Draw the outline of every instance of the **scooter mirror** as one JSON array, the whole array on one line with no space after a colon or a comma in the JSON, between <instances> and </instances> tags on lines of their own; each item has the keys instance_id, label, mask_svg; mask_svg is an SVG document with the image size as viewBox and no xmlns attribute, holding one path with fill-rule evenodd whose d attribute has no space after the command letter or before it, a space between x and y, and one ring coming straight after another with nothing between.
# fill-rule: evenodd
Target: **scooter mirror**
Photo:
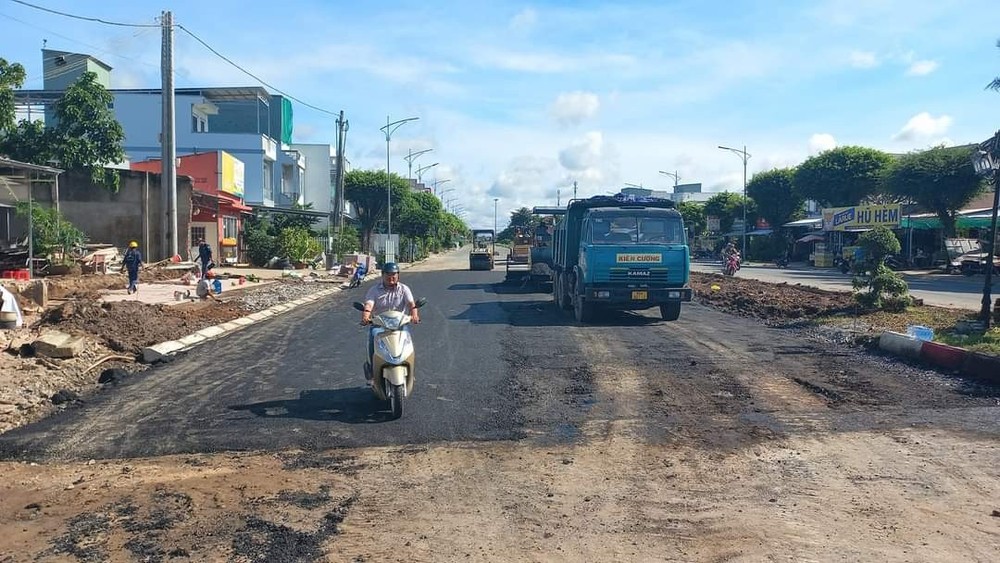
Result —
<instances>
[{"instance_id":1,"label":"scooter mirror","mask_svg":"<svg viewBox=\"0 0 1000 563\"><path fill-rule=\"evenodd\" d=\"M359 311L364 311L364 306L362 303L358 302L354 302L353 305L354 308Z\"/></svg>"},{"instance_id":2,"label":"scooter mirror","mask_svg":"<svg viewBox=\"0 0 1000 563\"><path fill-rule=\"evenodd\" d=\"M416 300L415 304L417 308L423 307L427 302L427 298L420 298Z\"/></svg>"}]
</instances>

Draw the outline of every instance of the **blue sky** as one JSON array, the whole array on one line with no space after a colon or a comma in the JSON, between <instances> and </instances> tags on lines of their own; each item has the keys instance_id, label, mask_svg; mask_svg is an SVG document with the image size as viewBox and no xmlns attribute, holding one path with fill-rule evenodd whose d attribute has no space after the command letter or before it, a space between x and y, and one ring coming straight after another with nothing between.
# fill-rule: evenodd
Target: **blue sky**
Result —
<instances>
[{"instance_id":1,"label":"blue sky","mask_svg":"<svg viewBox=\"0 0 1000 563\"><path fill-rule=\"evenodd\" d=\"M682 183L701 182L705 191L742 190L742 161L717 145L748 146L750 173L799 163L824 148L857 144L900 153L938 144L980 142L1000 128L1000 93L983 90L1000 71L1000 29L987 2L974 0L646 1L627 2L289 1L284 3L31 0L48 8L116 21L152 23L163 8L173 10L175 20L266 81L308 103L335 112L344 110L350 123L346 153L354 168L385 168L385 140L379 129L387 119L421 118L400 128L391 138L391 170L406 175L406 150L435 149L415 160L415 166L440 163L423 175L425 183L446 178L444 199L463 207L473 228L492 225L494 197L502 218L517 206L554 205L558 188L564 201L576 180L581 196L618 190L625 182L665 190L674 182L657 171L678 171ZM113 87L159 87L159 30L108 26L69 19L0 0L0 56L27 66L30 88L41 87L41 46L93 54L113 66ZM183 34L176 34L177 87L251 85L255 82ZM334 118L296 103L295 141L333 144Z\"/></svg>"}]
</instances>

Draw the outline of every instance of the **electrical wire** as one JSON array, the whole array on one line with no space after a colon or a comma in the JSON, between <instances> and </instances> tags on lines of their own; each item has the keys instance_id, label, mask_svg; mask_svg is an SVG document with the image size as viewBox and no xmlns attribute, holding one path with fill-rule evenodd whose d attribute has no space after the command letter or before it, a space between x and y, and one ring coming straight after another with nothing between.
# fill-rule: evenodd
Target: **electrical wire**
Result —
<instances>
[{"instance_id":1,"label":"electrical wire","mask_svg":"<svg viewBox=\"0 0 1000 563\"><path fill-rule=\"evenodd\" d=\"M222 54L181 24L175 24L175 26L186 33L214 54L237 69L274 91L305 106L329 115L339 116L339 114L313 105L293 96L270 84L252 73Z\"/></svg>"},{"instance_id":2,"label":"electrical wire","mask_svg":"<svg viewBox=\"0 0 1000 563\"><path fill-rule=\"evenodd\" d=\"M122 59L138 63L155 68L159 68L159 65L106 50L59 33L36 25L17 18L4 13L0 13L0 17L3 17L38 30L80 45L92 50L97 53L113 56ZM153 30L141 30L140 33L147 33Z\"/></svg>"},{"instance_id":3,"label":"electrical wire","mask_svg":"<svg viewBox=\"0 0 1000 563\"><path fill-rule=\"evenodd\" d=\"M96 18L77 15L39 6L22 0L11 0L12 2L42 11L70 18L109 25L125 27L161 27L161 24L138 24L118 22L105 20L100 18Z\"/></svg>"},{"instance_id":4,"label":"electrical wire","mask_svg":"<svg viewBox=\"0 0 1000 563\"><path fill-rule=\"evenodd\" d=\"M197 35L182 25L174 23L175 27L185 32L211 52L245 74L256 80L263 85L280 94L307 107L329 115L335 116L339 114L308 103L270 84L241 66L218 51ZM22 0L9 0L15 3L50 13L75 19L117 26L139 28L155 27L160 28L162 24L135 24L110 21L97 18L76 15L47 8L26 2Z\"/></svg>"}]
</instances>

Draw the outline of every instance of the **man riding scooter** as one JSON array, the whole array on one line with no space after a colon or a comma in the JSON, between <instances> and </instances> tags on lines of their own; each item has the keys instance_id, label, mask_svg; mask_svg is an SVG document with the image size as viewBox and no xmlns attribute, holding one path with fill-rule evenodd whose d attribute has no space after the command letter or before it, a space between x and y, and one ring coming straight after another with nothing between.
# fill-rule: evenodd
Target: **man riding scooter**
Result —
<instances>
[{"instance_id":1,"label":"man riding scooter","mask_svg":"<svg viewBox=\"0 0 1000 563\"><path fill-rule=\"evenodd\" d=\"M380 282L369 289L365 297L361 319L361 324L370 326L373 315L379 315L384 312L393 310L409 314L412 323L420 324L419 309L410 289L407 285L399 282L399 265L390 261L382 267L382 278ZM365 376L367 384L371 386L373 377L370 361L374 352L374 326L368 330L368 362L365 366Z\"/></svg>"}]
</instances>

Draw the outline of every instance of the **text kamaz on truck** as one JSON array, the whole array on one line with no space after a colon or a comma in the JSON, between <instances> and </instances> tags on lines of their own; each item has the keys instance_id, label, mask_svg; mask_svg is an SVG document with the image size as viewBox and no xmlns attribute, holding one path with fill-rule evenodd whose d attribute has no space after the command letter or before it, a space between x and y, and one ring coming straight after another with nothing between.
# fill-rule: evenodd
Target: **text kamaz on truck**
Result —
<instances>
[{"instance_id":1,"label":"text kamaz on truck","mask_svg":"<svg viewBox=\"0 0 1000 563\"><path fill-rule=\"evenodd\" d=\"M662 319L671 321L679 319L682 301L691 301L692 291L688 286L690 259L683 221L672 201L657 199L633 199L620 196L597 196L587 199L571 201L555 229L553 264L553 296L559 306L566 309L572 308L578 321L585 322L591 320L598 309L638 310L659 307Z\"/></svg>"}]
</instances>

